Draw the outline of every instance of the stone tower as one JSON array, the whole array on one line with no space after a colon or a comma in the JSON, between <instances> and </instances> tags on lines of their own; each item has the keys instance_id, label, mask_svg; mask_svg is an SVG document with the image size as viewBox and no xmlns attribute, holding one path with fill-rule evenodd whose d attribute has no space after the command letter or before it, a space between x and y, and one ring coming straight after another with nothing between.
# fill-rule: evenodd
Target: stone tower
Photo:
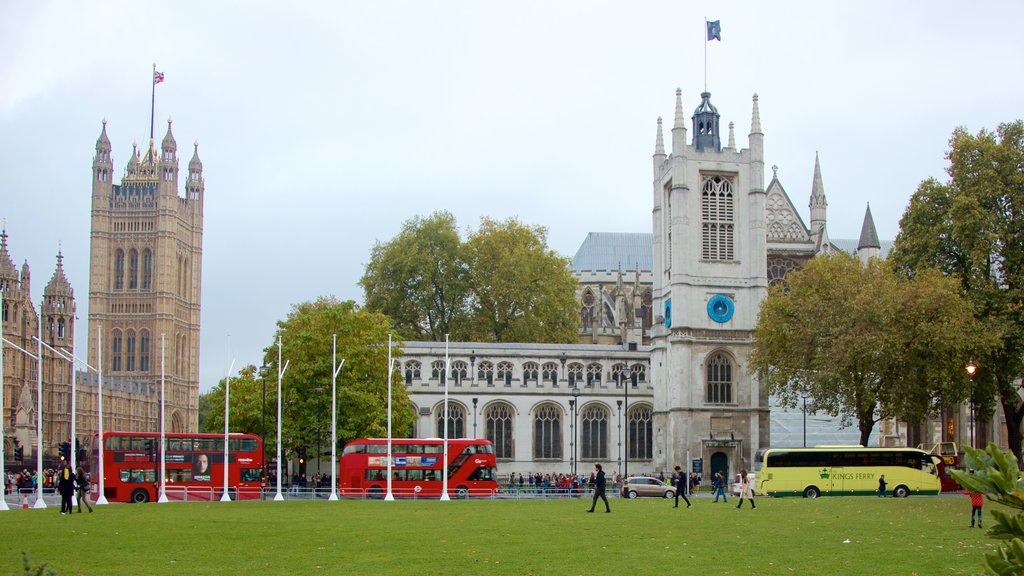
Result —
<instances>
[{"instance_id":1,"label":"stone tower","mask_svg":"<svg viewBox=\"0 0 1024 576\"><path fill-rule=\"evenodd\" d=\"M653 300L657 317L652 332L651 372L654 384L654 469L667 470L701 457L705 479L712 472L752 469L755 452L769 442L768 396L747 368L760 301L767 295L767 255L763 147L757 95L754 95L748 148L737 150L731 128L727 147L721 148L718 112L705 91L692 118L693 140L688 145L681 91L677 90L671 154L665 154L660 118L653 164Z\"/></svg>"},{"instance_id":2,"label":"stone tower","mask_svg":"<svg viewBox=\"0 0 1024 576\"><path fill-rule=\"evenodd\" d=\"M43 350L43 375L44 387L43 417L44 427L44 446L55 446L62 442L74 442L70 424L72 379L74 372L72 363L68 357L57 355L47 348ZM58 252L56 269L44 289L42 307L40 314L42 323L42 340L54 349L70 354L75 352L74 336L76 307L73 290L64 272L62 253Z\"/></svg>"},{"instance_id":3,"label":"stone tower","mask_svg":"<svg viewBox=\"0 0 1024 576\"><path fill-rule=\"evenodd\" d=\"M96 143L92 179L91 242L88 358L93 367L102 362L105 396L108 386L128 395L120 409L103 409L114 418L104 429L151 431L159 429L159 396L161 373L166 383L166 429L170 432L196 432L198 424L200 310L204 184L197 143L187 170L183 196L179 195L178 155L170 119L158 153L153 140L141 154L135 145L120 184L114 184L111 148L104 119L102 132Z\"/></svg>"}]
</instances>

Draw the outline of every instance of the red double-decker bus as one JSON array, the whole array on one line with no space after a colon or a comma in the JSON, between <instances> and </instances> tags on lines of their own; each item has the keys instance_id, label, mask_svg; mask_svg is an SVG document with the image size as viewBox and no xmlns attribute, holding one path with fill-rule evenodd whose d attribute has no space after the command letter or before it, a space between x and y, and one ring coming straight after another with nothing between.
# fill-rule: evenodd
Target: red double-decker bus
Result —
<instances>
[{"instance_id":1,"label":"red double-decker bus","mask_svg":"<svg viewBox=\"0 0 1024 576\"><path fill-rule=\"evenodd\" d=\"M220 434L164 434L166 446L160 447L160 434L145 432L104 432L103 458L104 492L108 501L140 503L157 500L159 493L160 458L163 451L166 465L166 495L169 500L214 500L222 497L224 485L224 436ZM257 435L233 433L228 436L228 488L231 499L258 499L261 495L264 465L261 439ZM93 486L93 499L99 495L99 445L94 434L90 448L90 468Z\"/></svg>"},{"instance_id":2,"label":"red double-decker bus","mask_svg":"<svg viewBox=\"0 0 1024 576\"><path fill-rule=\"evenodd\" d=\"M490 496L498 491L496 476L496 461L492 442L480 439L448 439L448 461L444 464L444 441L440 439L392 439L391 492L397 498L419 498L440 497L444 485L442 473L447 470L447 486L449 495L464 498L472 496ZM339 467L339 493L343 496L381 498L387 492L387 439L358 439L345 445Z\"/></svg>"}]
</instances>

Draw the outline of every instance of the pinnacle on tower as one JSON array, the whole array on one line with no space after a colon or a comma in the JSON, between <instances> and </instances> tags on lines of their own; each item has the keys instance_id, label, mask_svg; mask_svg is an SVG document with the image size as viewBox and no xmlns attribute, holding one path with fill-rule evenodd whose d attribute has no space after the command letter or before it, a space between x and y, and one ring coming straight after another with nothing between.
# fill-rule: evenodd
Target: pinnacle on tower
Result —
<instances>
[{"instance_id":1,"label":"pinnacle on tower","mask_svg":"<svg viewBox=\"0 0 1024 576\"><path fill-rule=\"evenodd\" d=\"M176 142L171 130L172 123L172 119L168 117L167 124L167 130L162 142L161 147L164 159L169 159L167 155L173 156L176 152Z\"/></svg>"},{"instance_id":2,"label":"pinnacle on tower","mask_svg":"<svg viewBox=\"0 0 1024 576\"><path fill-rule=\"evenodd\" d=\"M880 249L881 247L877 234L870 209L870 205L868 204L865 214L861 232L858 244L858 251L868 248Z\"/></svg>"},{"instance_id":3,"label":"pinnacle on tower","mask_svg":"<svg viewBox=\"0 0 1024 576\"><path fill-rule=\"evenodd\" d=\"M728 143L727 148L735 150L736 148L734 128L734 123L729 121L728 129L729 127L728 136Z\"/></svg>"},{"instance_id":4,"label":"pinnacle on tower","mask_svg":"<svg viewBox=\"0 0 1024 576\"><path fill-rule=\"evenodd\" d=\"M753 96L753 104L751 128L751 134L762 134L761 124L759 110L759 96L755 93Z\"/></svg>"},{"instance_id":5,"label":"pinnacle on tower","mask_svg":"<svg viewBox=\"0 0 1024 576\"><path fill-rule=\"evenodd\" d=\"M656 146L655 153L656 156L664 156L665 154L664 141L663 137L662 118L659 116L657 120Z\"/></svg>"},{"instance_id":6,"label":"pinnacle on tower","mask_svg":"<svg viewBox=\"0 0 1024 576\"><path fill-rule=\"evenodd\" d=\"M681 128L685 130L685 119L682 101L682 92L681 88L677 88L676 92L674 124L673 129Z\"/></svg>"}]
</instances>

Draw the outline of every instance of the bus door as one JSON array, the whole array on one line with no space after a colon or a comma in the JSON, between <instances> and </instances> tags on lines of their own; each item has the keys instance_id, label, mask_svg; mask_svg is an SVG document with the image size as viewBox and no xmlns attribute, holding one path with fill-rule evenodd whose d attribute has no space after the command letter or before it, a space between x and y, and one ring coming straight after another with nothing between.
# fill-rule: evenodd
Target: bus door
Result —
<instances>
[{"instance_id":1,"label":"bus door","mask_svg":"<svg viewBox=\"0 0 1024 576\"><path fill-rule=\"evenodd\" d=\"M844 468L840 467L832 467L830 470L830 474L829 485L827 489L832 495L844 493Z\"/></svg>"}]
</instances>

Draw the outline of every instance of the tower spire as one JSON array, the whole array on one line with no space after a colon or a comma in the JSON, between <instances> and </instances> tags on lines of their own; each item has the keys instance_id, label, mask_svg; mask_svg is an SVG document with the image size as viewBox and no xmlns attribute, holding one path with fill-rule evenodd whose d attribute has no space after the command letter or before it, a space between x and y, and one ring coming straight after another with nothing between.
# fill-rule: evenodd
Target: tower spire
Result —
<instances>
[{"instance_id":1,"label":"tower spire","mask_svg":"<svg viewBox=\"0 0 1024 576\"><path fill-rule=\"evenodd\" d=\"M657 119L657 126L656 143L655 156L664 156L665 152L663 134L663 130L662 126L663 122L660 116Z\"/></svg>"}]
</instances>

